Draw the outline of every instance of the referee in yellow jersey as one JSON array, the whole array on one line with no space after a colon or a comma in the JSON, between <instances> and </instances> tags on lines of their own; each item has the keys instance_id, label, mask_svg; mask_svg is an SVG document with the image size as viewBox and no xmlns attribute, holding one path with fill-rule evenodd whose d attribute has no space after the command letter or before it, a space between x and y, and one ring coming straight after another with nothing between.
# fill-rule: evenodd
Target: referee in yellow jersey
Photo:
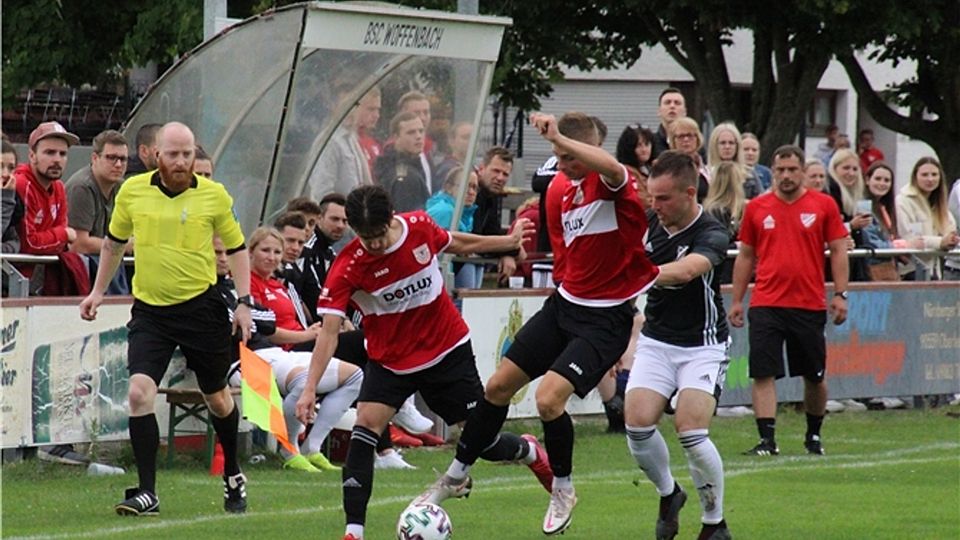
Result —
<instances>
[{"instance_id":1,"label":"referee in yellow jersey","mask_svg":"<svg viewBox=\"0 0 960 540\"><path fill-rule=\"evenodd\" d=\"M135 298L128 327L129 427L131 443L138 469L139 487L128 489L122 502L114 506L118 514L136 516L159 514L156 480L156 457L159 444L159 431L154 410L157 386L168 366L173 352L178 345L196 376L224 451L224 507L227 512L241 513L246 510L245 478L240 469L237 457L238 410L227 387L226 376L231 360L232 333L240 331L245 342L250 333L249 260L244 238L233 210L233 201L222 185L193 173L195 142L192 131L184 124L173 122L164 125L157 134L158 169L128 178L119 189L107 236L103 243L98 271L92 293L79 305L83 320L94 320L108 284L121 263L125 245L132 236L136 241L133 292ZM214 288L217 276L212 240L216 233L228 248L229 263L239 297L232 328L226 305Z\"/></svg>"}]
</instances>

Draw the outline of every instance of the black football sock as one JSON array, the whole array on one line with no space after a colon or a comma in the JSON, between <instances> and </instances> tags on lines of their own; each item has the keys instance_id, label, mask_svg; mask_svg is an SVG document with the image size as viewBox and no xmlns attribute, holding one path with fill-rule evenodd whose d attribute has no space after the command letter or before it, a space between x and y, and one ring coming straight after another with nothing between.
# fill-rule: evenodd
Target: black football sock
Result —
<instances>
[{"instance_id":1,"label":"black football sock","mask_svg":"<svg viewBox=\"0 0 960 540\"><path fill-rule=\"evenodd\" d=\"M572 472L572 457L574 441L574 430L571 417L565 411L562 415L551 421L542 421L544 432L544 441L551 467L555 477L569 477Z\"/></svg>"},{"instance_id":2,"label":"black football sock","mask_svg":"<svg viewBox=\"0 0 960 540\"><path fill-rule=\"evenodd\" d=\"M756 422L760 438L773 443L775 442L775 418L756 418Z\"/></svg>"},{"instance_id":3,"label":"black football sock","mask_svg":"<svg viewBox=\"0 0 960 540\"><path fill-rule=\"evenodd\" d=\"M210 416L211 423L218 437L223 450L224 460L224 474L227 476L232 476L240 473L237 453L238 449L238 429L239 415L238 408L235 402L233 408L227 416L221 418L211 413Z\"/></svg>"},{"instance_id":4,"label":"black football sock","mask_svg":"<svg viewBox=\"0 0 960 540\"><path fill-rule=\"evenodd\" d=\"M157 463L156 459L159 442L159 431L155 414L129 418L129 430L134 456L137 466L140 489L156 494L156 473Z\"/></svg>"},{"instance_id":5,"label":"black football sock","mask_svg":"<svg viewBox=\"0 0 960 540\"><path fill-rule=\"evenodd\" d=\"M813 415L807 412L806 417L807 424L806 439L811 439L813 435L819 436L823 421L824 416L820 415L821 416Z\"/></svg>"},{"instance_id":6,"label":"black football sock","mask_svg":"<svg viewBox=\"0 0 960 540\"><path fill-rule=\"evenodd\" d=\"M343 507L346 515L346 523L364 525L368 503L371 495L374 475L374 456L379 436L375 432L362 426L355 426L352 432L346 460L342 472Z\"/></svg>"},{"instance_id":7,"label":"black football sock","mask_svg":"<svg viewBox=\"0 0 960 540\"><path fill-rule=\"evenodd\" d=\"M495 405L483 398L467 420L458 443L456 453L456 459L466 465L473 465L477 458L493 447L496 443L496 437L506 418L508 407Z\"/></svg>"}]
</instances>

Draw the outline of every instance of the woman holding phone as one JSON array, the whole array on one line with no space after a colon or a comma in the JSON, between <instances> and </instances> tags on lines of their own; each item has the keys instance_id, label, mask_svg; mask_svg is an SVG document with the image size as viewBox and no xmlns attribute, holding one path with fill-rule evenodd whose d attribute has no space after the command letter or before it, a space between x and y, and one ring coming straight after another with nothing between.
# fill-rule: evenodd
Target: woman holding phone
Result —
<instances>
[{"instance_id":1,"label":"woman holding phone","mask_svg":"<svg viewBox=\"0 0 960 540\"><path fill-rule=\"evenodd\" d=\"M864 181L860 168L860 160L856 153L847 148L836 150L828 165L829 185L829 192L836 202L840 210L846 227L853 241L853 248L864 248L863 229L873 222L872 204L867 197ZM850 281L869 281L869 275L865 259L857 258L850 260Z\"/></svg>"}]
</instances>

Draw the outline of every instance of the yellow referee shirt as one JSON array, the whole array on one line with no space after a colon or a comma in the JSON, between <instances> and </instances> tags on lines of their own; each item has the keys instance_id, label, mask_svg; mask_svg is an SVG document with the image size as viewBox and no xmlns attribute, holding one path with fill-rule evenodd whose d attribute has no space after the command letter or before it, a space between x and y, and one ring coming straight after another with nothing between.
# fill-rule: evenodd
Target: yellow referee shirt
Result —
<instances>
[{"instance_id":1,"label":"yellow referee shirt","mask_svg":"<svg viewBox=\"0 0 960 540\"><path fill-rule=\"evenodd\" d=\"M127 178L118 191L109 228L109 236L122 243L133 236L135 240L135 272L133 280L133 296L147 304L163 306L181 303L199 295L216 282L216 267L212 241L214 233L218 234L229 250L240 247L245 241L233 208L233 202L223 185L196 175L190 188L178 194L172 194L162 186L158 172L152 171Z\"/></svg>"}]
</instances>

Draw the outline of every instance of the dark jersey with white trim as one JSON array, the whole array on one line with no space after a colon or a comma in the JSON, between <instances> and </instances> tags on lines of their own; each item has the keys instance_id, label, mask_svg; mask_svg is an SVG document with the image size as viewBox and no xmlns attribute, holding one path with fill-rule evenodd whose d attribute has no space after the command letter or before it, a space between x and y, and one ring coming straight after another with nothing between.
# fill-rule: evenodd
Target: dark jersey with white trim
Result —
<instances>
[{"instance_id":1,"label":"dark jersey with white trim","mask_svg":"<svg viewBox=\"0 0 960 540\"><path fill-rule=\"evenodd\" d=\"M687 255L695 253L706 257L714 267L710 271L680 286L665 286L656 284L649 289L645 310L645 322L641 332L646 336L665 343L685 347L721 344L726 342L729 334L720 290L719 267L725 258L729 240L729 236L724 226L701 208L698 217L684 229L672 235L661 225L655 213L649 210L647 216L649 227L644 243L647 256L654 264L661 265L676 261Z\"/></svg>"}]
</instances>

